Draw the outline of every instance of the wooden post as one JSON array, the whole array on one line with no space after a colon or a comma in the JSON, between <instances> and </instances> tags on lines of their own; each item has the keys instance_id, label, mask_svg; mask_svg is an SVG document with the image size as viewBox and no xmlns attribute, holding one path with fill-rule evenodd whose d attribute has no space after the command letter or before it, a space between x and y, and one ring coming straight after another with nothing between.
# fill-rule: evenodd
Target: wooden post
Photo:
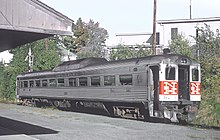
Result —
<instances>
[{"instance_id":1,"label":"wooden post","mask_svg":"<svg viewBox=\"0 0 220 140\"><path fill-rule=\"evenodd\" d=\"M45 47L47 51L48 49L48 38L46 38L45 41Z\"/></svg>"},{"instance_id":2,"label":"wooden post","mask_svg":"<svg viewBox=\"0 0 220 140\"><path fill-rule=\"evenodd\" d=\"M192 19L192 9L191 2L193 1L190 0L190 19Z\"/></svg>"},{"instance_id":3,"label":"wooden post","mask_svg":"<svg viewBox=\"0 0 220 140\"><path fill-rule=\"evenodd\" d=\"M153 12L154 10L153 15L153 45L152 50L153 48L153 54L156 55L156 14L157 4L157 0L154 0L154 8Z\"/></svg>"}]
</instances>

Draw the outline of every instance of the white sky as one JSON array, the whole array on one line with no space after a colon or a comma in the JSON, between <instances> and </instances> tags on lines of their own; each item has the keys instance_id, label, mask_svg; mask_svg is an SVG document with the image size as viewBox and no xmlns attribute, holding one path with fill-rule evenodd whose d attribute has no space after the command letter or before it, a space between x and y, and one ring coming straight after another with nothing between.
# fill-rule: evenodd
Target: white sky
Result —
<instances>
[{"instance_id":1,"label":"white sky","mask_svg":"<svg viewBox=\"0 0 220 140\"><path fill-rule=\"evenodd\" d=\"M135 33L152 32L153 22L153 0L40 0L44 3L62 13L72 19L76 22L79 17L81 17L83 21L89 21L90 18L95 21L100 23L100 27L104 28L108 31L109 35L109 40L107 41L107 45L117 45L115 41L116 36L114 35L117 33ZM185 19L189 18L189 10L190 0L157 0L157 20L174 19ZM215 17L220 17L220 10L219 6L220 4L220 0L191 0L192 4L192 18Z\"/></svg>"},{"instance_id":2,"label":"white sky","mask_svg":"<svg viewBox=\"0 0 220 140\"><path fill-rule=\"evenodd\" d=\"M116 45L117 40L115 34L118 33L135 33L152 32L153 22L153 0L40 0L44 3L67 16L72 19L76 22L79 17L84 21L88 22L90 18L95 21L100 23L100 27L104 28L108 31L109 35L109 39L107 41L107 45ZM185 19L189 18L189 8L190 0L157 0L158 7L157 8L157 20L174 19ZM192 0L192 18L216 17L220 17L220 10L219 6L220 4L220 0ZM7 56L5 54L0 56Z\"/></svg>"}]
</instances>

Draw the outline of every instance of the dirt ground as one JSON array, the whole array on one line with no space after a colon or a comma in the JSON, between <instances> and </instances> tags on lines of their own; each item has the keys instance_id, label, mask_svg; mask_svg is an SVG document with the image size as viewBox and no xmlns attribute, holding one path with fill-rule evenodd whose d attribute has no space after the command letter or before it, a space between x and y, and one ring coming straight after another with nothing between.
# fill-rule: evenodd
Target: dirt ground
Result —
<instances>
[{"instance_id":1,"label":"dirt ground","mask_svg":"<svg viewBox=\"0 0 220 140\"><path fill-rule=\"evenodd\" d=\"M0 140L8 140L13 139L20 140L37 140L35 139L44 140L110 140L161 140L159 139L168 140L209 140L220 140L220 131L212 129L205 129L194 127L174 125L172 124L154 123L132 120L117 118L113 118L105 116L88 114L83 113L71 112L56 110L48 108L47 109L16 105L12 104L6 104L0 103Z\"/></svg>"}]
</instances>

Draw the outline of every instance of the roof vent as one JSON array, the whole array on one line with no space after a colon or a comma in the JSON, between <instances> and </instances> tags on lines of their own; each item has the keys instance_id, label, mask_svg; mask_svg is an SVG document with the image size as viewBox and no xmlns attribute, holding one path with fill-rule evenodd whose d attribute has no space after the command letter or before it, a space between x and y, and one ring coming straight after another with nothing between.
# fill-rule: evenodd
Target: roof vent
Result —
<instances>
[{"instance_id":1,"label":"roof vent","mask_svg":"<svg viewBox=\"0 0 220 140\"><path fill-rule=\"evenodd\" d=\"M163 54L167 54L171 53L170 49L168 48L164 48L163 50Z\"/></svg>"},{"instance_id":2,"label":"roof vent","mask_svg":"<svg viewBox=\"0 0 220 140\"><path fill-rule=\"evenodd\" d=\"M93 58L87 58L76 60L64 62L53 69L53 71L63 71L74 70L86 67L90 65L99 64L107 62L108 61L104 58L95 58L91 57Z\"/></svg>"}]
</instances>

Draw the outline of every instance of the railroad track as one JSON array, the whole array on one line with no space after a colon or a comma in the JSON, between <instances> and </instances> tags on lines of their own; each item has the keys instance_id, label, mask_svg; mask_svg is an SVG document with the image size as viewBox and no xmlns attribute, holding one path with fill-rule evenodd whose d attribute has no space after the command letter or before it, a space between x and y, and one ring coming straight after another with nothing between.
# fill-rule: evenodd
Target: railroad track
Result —
<instances>
[{"instance_id":1,"label":"railroad track","mask_svg":"<svg viewBox=\"0 0 220 140\"><path fill-rule=\"evenodd\" d=\"M106 116L115 118L128 119L138 121L148 122L155 123L162 123L174 125L183 126L191 127L195 128L206 129L211 129L220 131L220 127L215 126L199 125L201 124L186 123L172 122L168 119L164 118L153 118L141 119L129 118L125 118L117 116L110 115L109 113L104 110L95 108L82 108L78 109L74 108L67 108L69 109L63 108L56 108L56 109L64 111L76 112L83 113L98 115ZM51 104L45 104L42 106L37 106L38 107L42 108L46 108L55 107L50 105ZM29 104L23 104L23 105L32 107L36 107L36 106L37 105Z\"/></svg>"}]
</instances>

